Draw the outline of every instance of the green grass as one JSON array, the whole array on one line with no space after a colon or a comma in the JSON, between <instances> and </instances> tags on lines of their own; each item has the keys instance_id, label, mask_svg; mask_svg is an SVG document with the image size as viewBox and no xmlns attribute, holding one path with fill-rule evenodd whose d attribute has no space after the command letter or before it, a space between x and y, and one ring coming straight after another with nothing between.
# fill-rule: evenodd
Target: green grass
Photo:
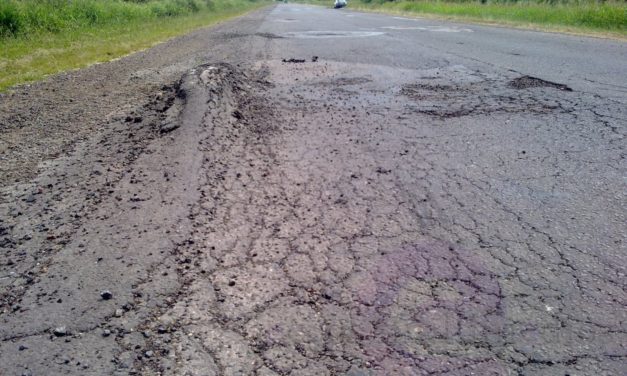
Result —
<instances>
[{"instance_id":1,"label":"green grass","mask_svg":"<svg viewBox=\"0 0 627 376\"><path fill-rule=\"evenodd\" d=\"M613 35L621 37L627 36L627 1L561 0L544 1L488 0L484 2L464 0L450 1L418 0L410 1L406 0L396 1L372 0L349 0L349 8L373 11L380 11L403 14L436 15L454 19L494 23L500 23L545 29L597 34Z\"/></svg>"},{"instance_id":2,"label":"green grass","mask_svg":"<svg viewBox=\"0 0 627 376\"><path fill-rule=\"evenodd\" d=\"M0 0L0 92L16 84L39 80L50 74L86 66L94 63L107 61L150 46L180 34L221 21L267 4L265 1L237 0L138 0L131 1L111 0Z\"/></svg>"}]
</instances>

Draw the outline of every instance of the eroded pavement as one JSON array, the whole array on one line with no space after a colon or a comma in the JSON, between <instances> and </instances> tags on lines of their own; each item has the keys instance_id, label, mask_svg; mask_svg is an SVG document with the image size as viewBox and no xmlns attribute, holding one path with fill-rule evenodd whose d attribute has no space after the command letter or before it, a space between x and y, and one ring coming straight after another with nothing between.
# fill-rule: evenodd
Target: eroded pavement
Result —
<instances>
[{"instance_id":1,"label":"eroded pavement","mask_svg":"<svg viewBox=\"0 0 627 376\"><path fill-rule=\"evenodd\" d=\"M305 39L270 25L290 26L299 6L282 6L242 20L257 24L249 35L224 34L236 42L248 41L238 58L214 59L186 70L133 110L109 119L104 128L74 146L73 151L43 164L33 179L3 186L0 269L2 295L0 360L5 374L266 375L621 375L626 367L625 253L624 140L626 111L622 103L562 82L549 82L514 71L459 60L411 67L333 57L341 52L318 42L340 32L307 32ZM376 43L374 31L368 36L343 34L338 46Z\"/></svg>"}]
</instances>

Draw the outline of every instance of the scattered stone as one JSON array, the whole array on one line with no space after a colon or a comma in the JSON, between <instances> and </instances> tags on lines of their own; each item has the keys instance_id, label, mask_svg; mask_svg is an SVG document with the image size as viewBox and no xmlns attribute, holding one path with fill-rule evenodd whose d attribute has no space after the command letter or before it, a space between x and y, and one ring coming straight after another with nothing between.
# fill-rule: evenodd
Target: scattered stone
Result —
<instances>
[{"instance_id":1,"label":"scattered stone","mask_svg":"<svg viewBox=\"0 0 627 376\"><path fill-rule=\"evenodd\" d=\"M103 300L110 300L113 296L113 295L109 290L105 290L101 292L100 295Z\"/></svg>"},{"instance_id":2,"label":"scattered stone","mask_svg":"<svg viewBox=\"0 0 627 376\"><path fill-rule=\"evenodd\" d=\"M147 350L144 354L146 358L151 358L154 354L154 352L150 350L148 352Z\"/></svg>"},{"instance_id":3,"label":"scattered stone","mask_svg":"<svg viewBox=\"0 0 627 376\"><path fill-rule=\"evenodd\" d=\"M28 349L28 347L24 345L20 345L18 348L19 351L24 351L24 350Z\"/></svg>"},{"instance_id":4,"label":"scattered stone","mask_svg":"<svg viewBox=\"0 0 627 376\"><path fill-rule=\"evenodd\" d=\"M233 280L230 280L228 283L228 285L232 287L233 286L237 283Z\"/></svg>"},{"instance_id":5,"label":"scattered stone","mask_svg":"<svg viewBox=\"0 0 627 376\"><path fill-rule=\"evenodd\" d=\"M313 56L311 61L313 62L317 62L319 58L318 56Z\"/></svg>"},{"instance_id":6,"label":"scattered stone","mask_svg":"<svg viewBox=\"0 0 627 376\"><path fill-rule=\"evenodd\" d=\"M167 333L167 329L163 326L159 326L157 330L157 331L159 334L163 334Z\"/></svg>"},{"instance_id":7,"label":"scattered stone","mask_svg":"<svg viewBox=\"0 0 627 376\"><path fill-rule=\"evenodd\" d=\"M53 334L57 337L62 337L67 335L68 333L68 331L66 327L64 326L60 326L62 327L58 327L53 330Z\"/></svg>"},{"instance_id":8,"label":"scattered stone","mask_svg":"<svg viewBox=\"0 0 627 376\"><path fill-rule=\"evenodd\" d=\"M120 317L124 314L124 310L119 308L115 310L114 316L116 317Z\"/></svg>"},{"instance_id":9,"label":"scattered stone","mask_svg":"<svg viewBox=\"0 0 627 376\"><path fill-rule=\"evenodd\" d=\"M244 116L243 115L239 110L236 110L232 112L232 116L237 119L239 120L243 119Z\"/></svg>"},{"instance_id":10,"label":"scattered stone","mask_svg":"<svg viewBox=\"0 0 627 376\"><path fill-rule=\"evenodd\" d=\"M111 331L109 329L105 329L102 333L102 336L105 337L109 337L111 335Z\"/></svg>"},{"instance_id":11,"label":"scattered stone","mask_svg":"<svg viewBox=\"0 0 627 376\"><path fill-rule=\"evenodd\" d=\"M30 195L27 195L24 199L25 202L30 203L34 203L36 200L35 196L32 194L28 194Z\"/></svg>"}]
</instances>

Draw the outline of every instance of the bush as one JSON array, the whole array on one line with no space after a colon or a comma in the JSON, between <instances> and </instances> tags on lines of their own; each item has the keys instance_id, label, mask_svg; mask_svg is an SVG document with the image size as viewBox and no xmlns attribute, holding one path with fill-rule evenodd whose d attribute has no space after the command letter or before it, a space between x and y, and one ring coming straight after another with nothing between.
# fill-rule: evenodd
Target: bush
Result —
<instances>
[{"instance_id":1,"label":"bush","mask_svg":"<svg viewBox=\"0 0 627 376\"><path fill-rule=\"evenodd\" d=\"M13 1L4 1L0 3L0 37L13 36L17 35L23 28L23 21L22 16L18 7Z\"/></svg>"},{"instance_id":2,"label":"bush","mask_svg":"<svg viewBox=\"0 0 627 376\"><path fill-rule=\"evenodd\" d=\"M190 11L195 13L196 12L200 11L201 7L201 5L195 0L186 0L187 6L187 7Z\"/></svg>"}]
</instances>

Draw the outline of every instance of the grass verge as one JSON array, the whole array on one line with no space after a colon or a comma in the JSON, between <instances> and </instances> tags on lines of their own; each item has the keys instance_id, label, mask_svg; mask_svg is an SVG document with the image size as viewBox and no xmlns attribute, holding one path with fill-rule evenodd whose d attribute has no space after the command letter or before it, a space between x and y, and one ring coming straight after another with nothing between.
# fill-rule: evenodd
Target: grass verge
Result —
<instances>
[{"instance_id":1,"label":"grass verge","mask_svg":"<svg viewBox=\"0 0 627 376\"><path fill-rule=\"evenodd\" d=\"M13 28L14 32L7 32L5 27L4 34L0 34L0 92L15 85L39 80L51 74L87 66L99 62L109 61L132 52L144 49L171 38L245 13L268 4L268 1L232 0L218 0L214 2L207 1L199 8L168 8L168 3L177 3L183 7L196 2L188 0L140 1L136 4L130 4L135 13L117 14L109 9L105 9L104 16L94 21L89 21L89 12L86 20L67 12L62 12L52 19L57 21L38 21L23 16L21 26ZM126 1L111 0L111 5L120 6L119 10L126 10ZM0 6L0 24L7 26L6 17ZM80 3L84 0L73 0L64 4ZM59 0L42 0L51 4ZM94 3L90 0L85 0L84 3Z\"/></svg>"},{"instance_id":2,"label":"grass verge","mask_svg":"<svg viewBox=\"0 0 627 376\"><path fill-rule=\"evenodd\" d=\"M351 9L370 11L379 11L396 14L407 15L433 16L441 18L492 24L510 25L519 27L552 31L559 31L591 35L616 37L622 39L627 38L627 2L619 1L564 0L557 2L513 1L509 2L499 1L463 1L405 0L395 1L373 0L353 0L348 4ZM326 1L309 0L312 4L329 5Z\"/></svg>"}]
</instances>

